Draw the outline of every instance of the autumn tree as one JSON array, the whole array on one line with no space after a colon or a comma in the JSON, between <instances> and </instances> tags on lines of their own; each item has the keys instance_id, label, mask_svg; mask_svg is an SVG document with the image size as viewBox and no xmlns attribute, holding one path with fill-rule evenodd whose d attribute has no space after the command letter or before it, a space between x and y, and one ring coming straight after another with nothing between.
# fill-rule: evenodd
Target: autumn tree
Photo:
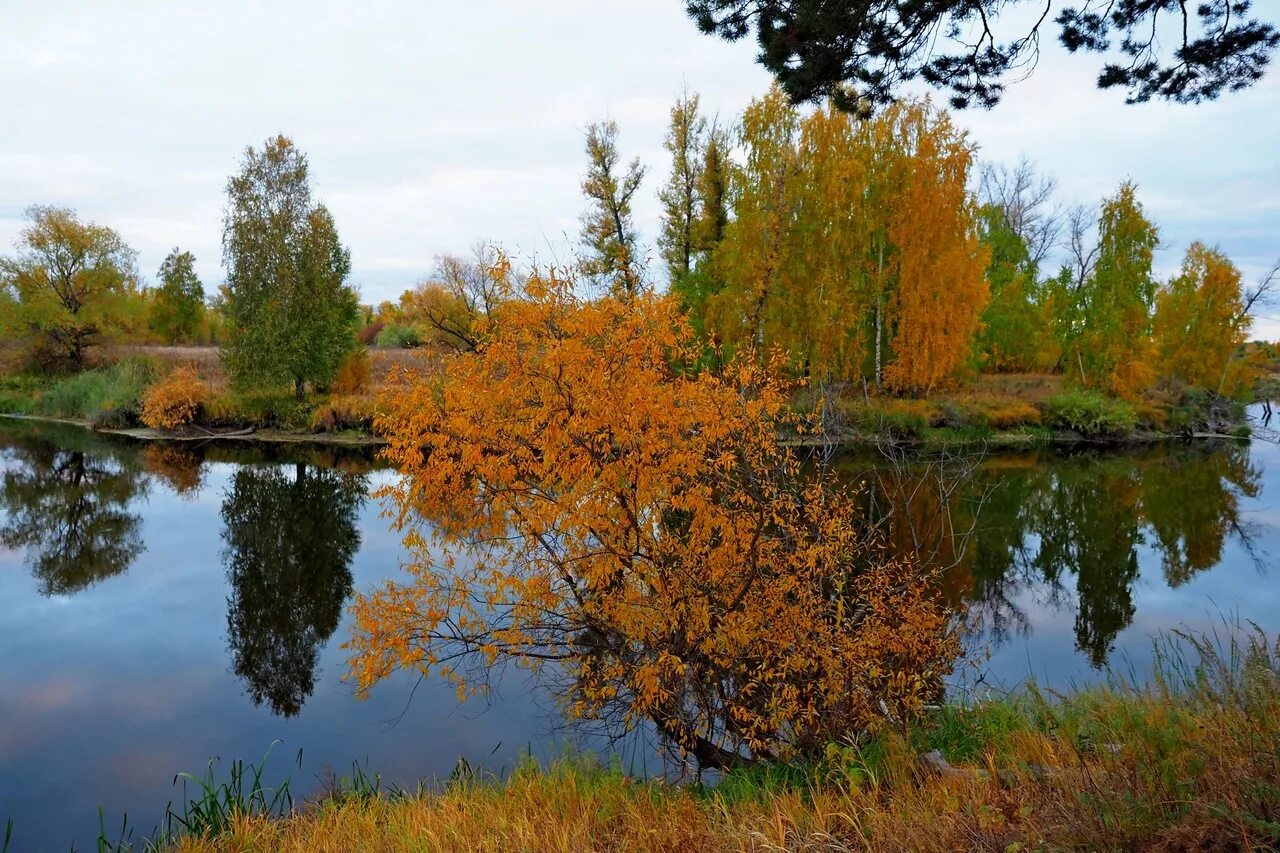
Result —
<instances>
[{"instance_id":1,"label":"autumn tree","mask_svg":"<svg viewBox=\"0 0 1280 853\"><path fill-rule=\"evenodd\" d=\"M801 117L776 88L763 97L752 101L742 115L737 135L744 152L744 162L732 171L734 210L716 254L716 268L726 281L726 288L707 307L707 325L720 338L732 346L768 343L786 347L788 342L769 328L771 302L791 289L789 261L791 244L795 186L801 167L797 145Z\"/></svg>"},{"instance_id":2,"label":"autumn tree","mask_svg":"<svg viewBox=\"0 0 1280 853\"><path fill-rule=\"evenodd\" d=\"M687 279L693 272L698 251L697 230L701 214L699 191L703 142L706 132L706 120L699 112L699 95L686 93L671 108L670 125L663 145L671 156L671 171L667 181L658 194L662 209L661 229L659 245L672 287Z\"/></svg>"},{"instance_id":3,"label":"autumn tree","mask_svg":"<svg viewBox=\"0 0 1280 853\"><path fill-rule=\"evenodd\" d=\"M1150 0L1110 3L1083 0L1079 5L1019 0L937 0L908 2L803 0L685 0L686 9L701 31L735 42L754 32L759 47L758 58L794 102L830 99L847 112L864 112L893 103L910 82L918 80L948 93L952 107L992 107L1003 94L1007 77L1034 69L1040 50L1042 26L1051 19L1058 27L1058 39L1068 52L1108 53L1117 38L1119 61L1106 61L1097 79L1098 88L1123 88L1130 104L1157 98L1186 103L1210 100L1224 92L1245 89L1261 79L1280 40L1280 33L1273 24L1249 17L1252 0L1207 0L1196 5L1177 0ZM1030 18L1013 15L1014 7L1029 5Z\"/></svg>"},{"instance_id":4,"label":"autumn tree","mask_svg":"<svg viewBox=\"0 0 1280 853\"><path fill-rule=\"evenodd\" d=\"M445 676L467 691L482 688L488 667L510 661L568 679L566 701L574 716L647 723L704 766L723 769L756 760L818 754L829 742L914 715L938 689L957 647L924 577L909 564L885 558L850 498L822 472L806 472L776 437L791 422L789 388L750 354L718 372L685 373L675 368L695 342L674 300L643 291L627 299L580 300L569 280L540 273L479 351L448 360L442 381L422 380L392 394L381 428L405 477L385 491L409 550L406 573L356 602L351 671L361 693L398 668Z\"/></svg>"},{"instance_id":5,"label":"autumn tree","mask_svg":"<svg viewBox=\"0 0 1280 853\"><path fill-rule=\"evenodd\" d=\"M706 302L724 288L724 280L716 264L716 253L726 234L730 220L732 163L730 159L730 141L727 130L713 122L705 131L695 187L697 215L692 228L691 238L694 254L693 267L688 275L672 281L672 291L679 299L698 335L706 338ZM718 341L713 341L703 356L715 360Z\"/></svg>"},{"instance_id":6,"label":"autumn tree","mask_svg":"<svg viewBox=\"0 0 1280 853\"><path fill-rule=\"evenodd\" d=\"M986 276L991 298L982 315L982 325L977 344L983 369L992 372L1026 372L1038 369L1043 359L1046 316L1037 279L1037 268L1028 245L1012 226L1003 209L989 204L980 211L982 239L990 254Z\"/></svg>"},{"instance_id":7,"label":"autumn tree","mask_svg":"<svg viewBox=\"0 0 1280 853\"><path fill-rule=\"evenodd\" d=\"M13 322L18 331L33 335L36 345L36 360L41 366L83 368L87 351L106 334L117 332L128 325L128 299L137 293L136 254L115 231L104 226L81 221L73 211L62 208L34 206L25 211L31 224L20 233L15 254L0 259L0 290L4 291L16 313Z\"/></svg>"},{"instance_id":8,"label":"autumn tree","mask_svg":"<svg viewBox=\"0 0 1280 853\"><path fill-rule=\"evenodd\" d=\"M1249 322L1243 306L1240 272L1223 253L1197 242L1189 246L1180 271L1157 295L1153 324L1157 358L1157 369L1161 376L1173 377L1192 385L1221 392L1231 357L1244 342Z\"/></svg>"},{"instance_id":9,"label":"autumn tree","mask_svg":"<svg viewBox=\"0 0 1280 853\"><path fill-rule=\"evenodd\" d=\"M191 252L182 252L175 248L166 256L158 272L159 286L155 289L151 320L152 328L166 341L175 344L181 340L190 341L194 336L200 324L204 306L204 288L194 270L195 259Z\"/></svg>"},{"instance_id":10,"label":"autumn tree","mask_svg":"<svg viewBox=\"0 0 1280 853\"><path fill-rule=\"evenodd\" d=\"M445 254L436 256L433 274L417 286L403 294L397 307L386 311L386 315L421 328L427 340L446 350L457 351L474 351L479 345L488 326L494 319L507 295L501 282L495 281L490 272L498 265L500 253L493 245L482 242L473 246L471 258Z\"/></svg>"},{"instance_id":11,"label":"autumn tree","mask_svg":"<svg viewBox=\"0 0 1280 853\"><path fill-rule=\"evenodd\" d=\"M831 106L802 118L777 88L747 108L738 131L746 161L734 173L733 214L714 256L725 287L708 305L706 324L729 344L766 344L787 349L797 369L821 378L882 380L893 390L925 393L948 379L970 356L973 338L988 294L983 274L987 255L979 240L976 208L966 188L972 146L946 115L922 103L898 105L867 121L857 121Z\"/></svg>"},{"instance_id":12,"label":"autumn tree","mask_svg":"<svg viewBox=\"0 0 1280 853\"><path fill-rule=\"evenodd\" d=\"M973 147L944 113L935 113L924 103L886 112L886 118L899 122L896 135L906 152L905 175L891 211L889 234L895 257L895 287L892 311L894 361L884 369L884 380L891 389L926 393L947 380L967 359L989 291L983 274L988 259L977 237L976 206L966 190Z\"/></svg>"},{"instance_id":13,"label":"autumn tree","mask_svg":"<svg viewBox=\"0 0 1280 853\"><path fill-rule=\"evenodd\" d=\"M617 147L618 127L616 122L608 120L588 125L586 139L588 170L581 187L589 205L582 217L581 242L588 253L581 264L584 273L608 282L613 292L633 296L641 288L643 267L632 211L633 199L641 184L645 171L637 157L624 167Z\"/></svg>"},{"instance_id":14,"label":"autumn tree","mask_svg":"<svg viewBox=\"0 0 1280 853\"><path fill-rule=\"evenodd\" d=\"M291 383L300 399L307 383L323 386L329 384L354 343L359 299L345 281L350 271L350 254L340 242L332 216L324 206L312 202L306 157L287 137L279 136L266 141L260 151L248 147L240 172L228 179L223 228L223 260L228 272L226 286L226 330L223 358L234 383L242 387Z\"/></svg>"},{"instance_id":15,"label":"autumn tree","mask_svg":"<svg viewBox=\"0 0 1280 853\"><path fill-rule=\"evenodd\" d=\"M1065 353L1067 375L1078 375L1079 381L1114 393L1131 394L1147 386L1152 378L1151 316L1157 285L1152 273L1153 253L1159 242L1157 227L1148 219L1136 197L1136 185L1126 181L1116 195L1104 201L1099 221L1096 261L1076 294L1079 325Z\"/></svg>"}]
</instances>

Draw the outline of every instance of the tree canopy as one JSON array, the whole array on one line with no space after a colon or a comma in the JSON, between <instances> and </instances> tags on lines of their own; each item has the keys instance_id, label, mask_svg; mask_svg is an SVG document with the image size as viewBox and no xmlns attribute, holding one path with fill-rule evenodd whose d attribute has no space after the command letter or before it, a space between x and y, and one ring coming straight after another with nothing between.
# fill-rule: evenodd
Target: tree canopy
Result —
<instances>
[{"instance_id":1,"label":"tree canopy","mask_svg":"<svg viewBox=\"0 0 1280 853\"><path fill-rule=\"evenodd\" d=\"M234 383L241 386L292 384L300 398L307 382L323 387L331 381L354 344L359 298L345 282L350 270L350 252L340 243L333 218L325 207L312 201L306 157L286 136L266 140L260 152L248 147L241 171L229 179L223 229L223 258L227 272L225 309L229 326L223 356Z\"/></svg>"},{"instance_id":2,"label":"tree canopy","mask_svg":"<svg viewBox=\"0 0 1280 853\"><path fill-rule=\"evenodd\" d=\"M0 287L16 309L15 326L36 336L37 360L47 367L65 363L76 369L83 367L87 351L106 333L119 330L125 323L126 299L137 290L136 254L112 228L81 221L73 210L35 205L26 211L31 224L20 233L16 254L0 259Z\"/></svg>"},{"instance_id":3,"label":"tree canopy","mask_svg":"<svg viewBox=\"0 0 1280 853\"><path fill-rule=\"evenodd\" d=\"M194 270L195 258L193 254L175 248L164 259L158 273L160 283L155 292L152 316L152 326L162 339L170 343L190 340L198 328L204 308L204 288Z\"/></svg>"},{"instance_id":4,"label":"tree canopy","mask_svg":"<svg viewBox=\"0 0 1280 853\"><path fill-rule=\"evenodd\" d=\"M1042 29L1051 17L1066 51L1109 54L1096 80L1100 89L1122 88L1130 104L1157 98L1181 102L1199 102L1248 87L1260 80L1280 40L1276 26L1250 16L1252 0L1206 0L1192 5L1182 0L1080 0L1079 5L1049 0L805 0L686 0L686 9L701 30L735 42L754 32L761 62L795 102L832 98L843 110L864 112L895 101L904 85L916 79L947 93L953 107L992 106L1000 100L1008 80L1029 74L1038 59Z\"/></svg>"}]
</instances>

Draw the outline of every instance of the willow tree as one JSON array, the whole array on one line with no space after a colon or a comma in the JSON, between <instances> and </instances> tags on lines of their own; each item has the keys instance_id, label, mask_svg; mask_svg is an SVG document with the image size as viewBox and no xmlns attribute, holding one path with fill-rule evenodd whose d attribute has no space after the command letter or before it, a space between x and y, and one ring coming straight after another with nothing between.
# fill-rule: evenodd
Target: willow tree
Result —
<instances>
[{"instance_id":1,"label":"willow tree","mask_svg":"<svg viewBox=\"0 0 1280 853\"><path fill-rule=\"evenodd\" d=\"M248 147L241 171L228 180L223 236L223 259L227 271L225 311L228 327L222 356L235 385L245 387L291 383L300 399L307 383L322 387L331 382L343 360L355 345L355 328L359 312L356 292L345 283L350 271L350 255L339 239L333 218L325 207L312 201L306 156L287 137L278 136L265 142L260 152Z\"/></svg>"},{"instance_id":2,"label":"willow tree","mask_svg":"<svg viewBox=\"0 0 1280 853\"><path fill-rule=\"evenodd\" d=\"M399 669L452 679L464 694L482 688L492 666L513 662L564 682L569 715L632 726L646 720L668 741L705 767L727 769L754 762L817 758L831 744L886 725L903 725L939 693L959 647L927 574L910 561L889 558L849 494L825 472L804 471L797 456L777 442L778 430L796 426L788 385L748 352L721 372L678 370L694 340L674 300L646 292L627 298L579 299L572 281L536 274L482 349L447 360L440 376L412 379L389 397L382 425L403 480L386 490L409 554L402 574L356 600L351 648L353 681L362 694Z\"/></svg>"},{"instance_id":3,"label":"willow tree","mask_svg":"<svg viewBox=\"0 0 1280 853\"><path fill-rule=\"evenodd\" d=\"M1245 341L1248 324L1241 293L1241 273L1221 251L1197 242L1189 246L1180 271L1157 295L1153 324L1159 373L1207 389L1220 390L1232 355Z\"/></svg>"}]
</instances>

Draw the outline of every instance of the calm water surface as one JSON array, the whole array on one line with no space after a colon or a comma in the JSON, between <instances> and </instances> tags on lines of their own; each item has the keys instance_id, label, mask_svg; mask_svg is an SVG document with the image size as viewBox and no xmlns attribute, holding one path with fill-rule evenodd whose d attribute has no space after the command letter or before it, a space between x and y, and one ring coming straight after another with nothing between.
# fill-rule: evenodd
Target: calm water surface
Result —
<instances>
[{"instance_id":1,"label":"calm water surface","mask_svg":"<svg viewBox=\"0 0 1280 853\"><path fill-rule=\"evenodd\" d=\"M0 421L0 822L14 818L14 850L93 849L100 805L113 829L124 814L143 835L161 819L176 770L201 771L210 757L257 759L276 738L273 766L291 774L296 794L318 787L330 768L342 775L358 759L397 785L447 775L460 758L500 771L528 748L546 756L567 742L552 700L512 673L490 704L459 706L451 688L406 677L390 680L360 703L342 681L349 597L396 573L402 550L369 492L395 476L363 455L303 448L178 447L110 441L82 430ZM1056 688L1099 678L1107 664L1142 670L1149 662L1151 635L1171 627L1209 628L1232 615L1280 632L1280 588L1268 568L1280 544L1280 446L1255 444L1166 446L1134 452L1042 453L987 458L851 459L839 463L872 517L883 519L895 546L945 568L948 595L971 604L981 630L971 645L988 653L966 679L1012 686L1029 676Z\"/></svg>"}]
</instances>

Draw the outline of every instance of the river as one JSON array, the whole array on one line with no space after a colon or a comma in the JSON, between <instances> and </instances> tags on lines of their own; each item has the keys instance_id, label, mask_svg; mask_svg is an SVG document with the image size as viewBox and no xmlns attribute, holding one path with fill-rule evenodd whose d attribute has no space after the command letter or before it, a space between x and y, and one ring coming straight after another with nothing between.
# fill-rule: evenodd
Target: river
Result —
<instances>
[{"instance_id":1,"label":"river","mask_svg":"<svg viewBox=\"0 0 1280 853\"><path fill-rule=\"evenodd\" d=\"M576 744L548 697L519 672L507 673L488 702L459 705L452 687L401 676L382 684L362 703L343 681L349 597L397 571L403 551L370 493L396 476L364 452L294 446L141 444L56 425L0 421L0 831L13 818L13 850L95 848L101 807L108 835L117 836L126 816L136 838L149 833L181 790L173 785L176 771L202 772L210 758L258 760L273 742L272 772L290 775L295 796L307 795L360 761L394 785L446 777L460 759L501 773L526 750L544 758ZM1105 678L1109 667L1141 678L1150 666L1152 637L1171 628L1221 629L1225 621L1254 621L1273 636L1280 630L1280 589L1268 567L1280 547L1280 447L1259 440L978 456L971 452L897 458L860 453L837 463L869 517L883 522L894 547L943 568L946 595L969 608L971 659L955 683L970 688L1013 687L1028 678L1057 689Z\"/></svg>"}]
</instances>

